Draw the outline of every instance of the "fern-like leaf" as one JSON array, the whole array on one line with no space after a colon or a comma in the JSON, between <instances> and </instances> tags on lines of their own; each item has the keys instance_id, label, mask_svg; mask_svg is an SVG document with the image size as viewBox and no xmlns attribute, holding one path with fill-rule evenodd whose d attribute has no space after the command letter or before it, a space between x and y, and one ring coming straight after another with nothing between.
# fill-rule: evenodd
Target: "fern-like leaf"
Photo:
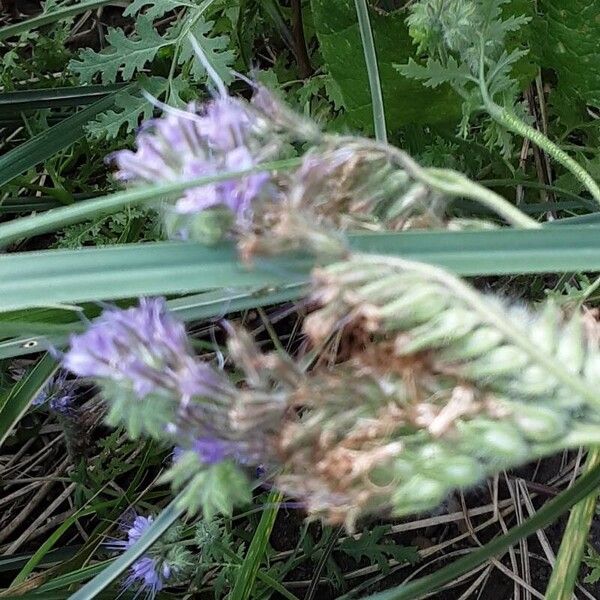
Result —
<instances>
[{"instance_id":1,"label":"fern-like leaf","mask_svg":"<svg viewBox=\"0 0 600 600\"><path fill-rule=\"evenodd\" d=\"M152 104L142 95L141 91L123 90L116 95L114 103L117 110L111 109L101 114L86 126L86 130L92 137L109 139L114 138L122 131L127 133L136 129L142 120L151 118L154 108ZM142 76L139 83L139 87L145 90L155 97L159 98L167 91L168 83L164 78Z\"/></svg>"},{"instance_id":2,"label":"fern-like leaf","mask_svg":"<svg viewBox=\"0 0 600 600\"><path fill-rule=\"evenodd\" d=\"M189 31L202 49L206 58L224 83L229 84L233 79L231 68L236 56L233 51L229 49L230 43L229 37L224 34L212 37L208 36L214 27L214 22L204 20L200 18L194 24ZM191 62L191 74L199 82L206 82L207 75L203 66L196 56L189 37L185 36L182 40L178 60L179 64L183 65Z\"/></svg>"},{"instance_id":3,"label":"fern-like leaf","mask_svg":"<svg viewBox=\"0 0 600 600\"><path fill-rule=\"evenodd\" d=\"M160 49L173 43L172 40L164 39L154 28L151 21L146 16L141 16L137 19L135 28L136 34L135 39L130 38L120 29L111 29L105 38L110 45L105 50L98 52L88 48L82 51L78 60L72 60L69 64L70 69L77 75L82 83L90 83L98 74L103 84L116 83L119 73L125 81L130 81L135 74L143 69L153 60Z\"/></svg>"}]
</instances>

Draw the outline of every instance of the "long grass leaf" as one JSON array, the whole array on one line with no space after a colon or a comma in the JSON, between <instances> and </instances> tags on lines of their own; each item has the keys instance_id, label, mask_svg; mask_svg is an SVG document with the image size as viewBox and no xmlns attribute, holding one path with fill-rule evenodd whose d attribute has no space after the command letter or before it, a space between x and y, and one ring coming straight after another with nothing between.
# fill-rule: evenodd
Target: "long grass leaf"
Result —
<instances>
[{"instance_id":1,"label":"long grass leaf","mask_svg":"<svg viewBox=\"0 0 600 600\"><path fill-rule=\"evenodd\" d=\"M58 367L56 361L47 353L27 374L6 393L0 397L0 446L3 444L15 424L25 412L33 400L39 393Z\"/></svg>"},{"instance_id":2,"label":"long grass leaf","mask_svg":"<svg viewBox=\"0 0 600 600\"><path fill-rule=\"evenodd\" d=\"M0 224L0 247L21 238L48 232L67 225L83 221L100 215L113 213L125 207L138 205L158 198L163 199L179 193L189 188L240 177L247 174L259 171L273 171L291 168L300 165L300 159L289 159L265 164L248 169L226 172L215 175L179 182L145 187L116 193L89 200L83 201L73 205L49 210L43 214L20 218L4 224ZM82 113L92 109L97 103L85 109ZM0 169L2 164L4 159L0 159ZM0 182L3 175L0 170Z\"/></svg>"},{"instance_id":3,"label":"long grass leaf","mask_svg":"<svg viewBox=\"0 0 600 600\"><path fill-rule=\"evenodd\" d=\"M230 596L230 600L249 600L252 596L252 592L261 563L267 549L267 545L276 519L282 497L281 493L274 491L270 493L266 502L266 508L262 514L261 519L250 544L242 565L236 575L236 580Z\"/></svg>"},{"instance_id":4,"label":"long grass leaf","mask_svg":"<svg viewBox=\"0 0 600 600\"><path fill-rule=\"evenodd\" d=\"M92 120L99 114L112 106L115 93L108 95L57 124L43 131L34 137L10 151L0 158L0 186L4 185L25 171L51 157L58 152L66 148L85 135L85 125Z\"/></svg>"},{"instance_id":5,"label":"long grass leaf","mask_svg":"<svg viewBox=\"0 0 600 600\"><path fill-rule=\"evenodd\" d=\"M596 510L598 490L594 490L593 492L574 506L572 510L564 532L559 550L545 594L545 600L569 600L573 599L573 593L593 518ZM600 467L600 448L596 447L590 450L584 469L585 474L596 468Z\"/></svg>"},{"instance_id":6,"label":"long grass leaf","mask_svg":"<svg viewBox=\"0 0 600 600\"><path fill-rule=\"evenodd\" d=\"M387 136L385 114L381 85L373 35L370 23L366 0L355 0L356 9L368 76L371 96L374 127L375 135L376 139L383 142L387 142Z\"/></svg>"},{"instance_id":7,"label":"long grass leaf","mask_svg":"<svg viewBox=\"0 0 600 600\"><path fill-rule=\"evenodd\" d=\"M298 284L306 280L313 261L309 256L292 255L266 260L256 259L253 266L241 265L233 245L208 247L186 242L166 242L138 245L126 245L76 250L56 250L0 255L0 280L3 284L0 300L0 312L26 308L151 295L181 294L225 288L264 287ZM600 271L600 238L595 229L583 226L535 230L505 229L481 232L411 232L350 235L349 241L352 251L405 257L442 266L462 276L584 271Z\"/></svg>"},{"instance_id":8,"label":"long grass leaf","mask_svg":"<svg viewBox=\"0 0 600 600\"><path fill-rule=\"evenodd\" d=\"M85 1L51 11L15 24L0 28L0 41L10 38L39 27L94 9L113 2L113 0L85 0Z\"/></svg>"}]
</instances>

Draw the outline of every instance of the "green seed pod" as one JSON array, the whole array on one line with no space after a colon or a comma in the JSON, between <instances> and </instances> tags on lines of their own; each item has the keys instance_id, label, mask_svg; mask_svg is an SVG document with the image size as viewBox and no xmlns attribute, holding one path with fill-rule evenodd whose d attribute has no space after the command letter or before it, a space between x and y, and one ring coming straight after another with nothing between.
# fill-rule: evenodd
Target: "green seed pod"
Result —
<instances>
[{"instance_id":1,"label":"green seed pod","mask_svg":"<svg viewBox=\"0 0 600 600\"><path fill-rule=\"evenodd\" d=\"M569 415L543 406L528 405L520 402L520 404L513 404L514 410L514 421L527 439L536 442L551 442L563 436L570 421Z\"/></svg>"},{"instance_id":2,"label":"green seed pod","mask_svg":"<svg viewBox=\"0 0 600 600\"><path fill-rule=\"evenodd\" d=\"M540 315L531 325L528 332L529 339L537 346L545 349L548 353L553 353L556 346L557 340L558 323L560 322L560 311L557 305L553 302L548 302L545 306L543 311Z\"/></svg>"},{"instance_id":3,"label":"green seed pod","mask_svg":"<svg viewBox=\"0 0 600 600\"><path fill-rule=\"evenodd\" d=\"M482 419L469 422L457 422L456 426L462 437L460 444L460 450L465 454L480 457L482 461L495 469L499 469L518 464L526 460L528 456L529 448L522 436L512 423Z\"/></svg>"},{"instance_id":4,"label":"green seed pod","mask_svg":"<svg viewBox=\"0 0 600 600\"><path fill-rule=\"evenodd\" d=\"M474 485L484 477L484 473L481 464L475 459L470 456L450 456L446 462L438 465L437 471L433 476L441 481L448 487L458 487L462 488Z\"/></svg>"},{"instance_id":5,"label":"green seed pod","mask_svg":"<svg viewBox=\"0 0 600 600\"><path fill-rule=\"evenodd\" d=\"M505 336L496 329L488 326L481 326L476 329L469 335L455 342L442 352L442 357L446 360L454 361L467 360L478 357L490 351L501 343Z\"/></svg>"},{"instance_id":6,"label":"green seed pod","mask_svg":"<svg viewBox=\"0 0 600 600\"><path fill-rule=\"evenodd\" d=\"M412 340L404 344L401 349L401 354L406 354L425 349L442 347L446 346L467 335L479 324L480 320L477 314L463 307L449 308L425 324L411 331Z\"/></svg>"},{"instance_id":7,"label":"green seed pod","mask_svg":"<svg viewBox=\"0 0 600 600\"><path fill-rule=\"evenodd\" d=\"M392 502L394 514L399 516L415 512L421 512L433 508L442 502L448 490L446 486L440 481L420 475L415 475L407 481L399 486L397 490L392 494Z\"/></svg>"},{"instance_id":8,"label":"green seed pod","mask_svg":"<svg viewBox=\"0 0 600 600\"><path fill-rule=\"evenodd\" d=\"M558 385L558 381L544 368L537 365L529 365L519 373L516 374L516 378L508 383L506 390L518 396L526 396L531 397L548 396L553 394Z\"/></svg>"},{"instance_id":9,"label":"green seed pod","mask_svg":"<svg viewBox=\"0 0 600 600\"><path fill-rule=\"evenodd\" d=\"M577 373L581 371L585 357L585 346L583 340L582 322L580 316L576 314L563 329L560 339L558 341L556 355L561 364L567 369L572 372Z\"/></svg>"},{"instance_id":10,"label":"green seed pod","mask_svg":"<svg viewBox=\"0 0 600 600\"><path fill-rule=\"evenodd\" d=\"M387 304L381 308L380 315L384 321L386 329L391 330L400 328L402 329L415 326L427 321L437 315L447 307L448 299L439 293L439 287L432 285L423 284L410 290L405 293L397 300Z\"/></svg>"},{"instance_id":11,"label":"green seed pod","mask_svg":"<svg viewBox=\"0 0 600 600\"><path fill-rule=\"evenodd\" d=\"M476 360L464 366L464 371L467 376L476 379L482 379L493 378L504 375L513 374L526 366L529 358L527 354L515 346L506 345L495 348Z\"/></svg>"}]
</instances>

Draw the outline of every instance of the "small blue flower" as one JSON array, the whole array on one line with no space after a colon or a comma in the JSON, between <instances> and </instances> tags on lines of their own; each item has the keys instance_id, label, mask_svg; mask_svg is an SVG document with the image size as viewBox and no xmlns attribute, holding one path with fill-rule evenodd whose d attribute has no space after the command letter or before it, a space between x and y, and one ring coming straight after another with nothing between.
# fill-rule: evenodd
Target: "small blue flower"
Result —
<instances>
[{"instance_id":1,"label":"small blue flower","mask_svg":"<svg viewBox=\"0 0 600 600\"><path fill-rule=\"evenodd\" d=\"M64 371L60 371L54 377L49 380L32 402L33 406L40 406L47 403L52 410L65 416L70 416L73 412L73 406L75 382L67 379L68 372Z\"/></svg>"},{"instance_id":2,"label":"small blue flower","mask_svg":"<svg viewBox=\"0 0 600 600\"><path fill-rule=\"evenodd\" d=\"M124 587L139 586L139 593L145 593L147 598L154 598L176 573L177 569L166 560L145 553L130 566L129 573L124 582ZM134 513L132 522L122 527L126 532L128 538L124 540L114 540L105 546L111 550L123 552L135 545L152 524L154 520L151 516L147 517L139 516Z\"/></svg>"}]
</instances>

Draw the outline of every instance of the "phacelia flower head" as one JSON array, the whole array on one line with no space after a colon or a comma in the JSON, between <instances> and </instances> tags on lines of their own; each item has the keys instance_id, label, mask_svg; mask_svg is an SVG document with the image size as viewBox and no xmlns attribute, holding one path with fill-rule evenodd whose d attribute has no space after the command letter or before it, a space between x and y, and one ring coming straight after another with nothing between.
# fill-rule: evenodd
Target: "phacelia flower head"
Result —
<instances>
[{"instance_id":1,"label":"phacelia flower head","mask_svg":"<svg viewBox=\"0 0 600 600\"><path fill-rule=\"evenodd\" d=\"M68 372L60 370L53 378L52 377L32 402L33 405L38 406L47 404L51 410L56 412L65 416L70 416L73 411L73 406L75 382L67 379Z\"/></svg>"},{"instance_id":2,"label":"phacelia flower head","mask_svg":"<svg viewBox=\"0 0 600 600\"><path fill-rule=\"evenodd\" d=\"M124 589L135 585L139 590L137 594L144 594L146 598L154 598L168 583L177 583L176 579L185 566L170 561L168 552L163 552L159 544L143 555L132 564L123 585ZM126 535L126 539L112 541L106 545L107 549L123 552L135 545L154 522L153 516L144 517L133 513L123 521L121 528Z\"/></svg>"},{"instance_id":3,"label":"phacelia flower head","mask_svg":"<svg viewBox=\"0 0 600 600\"><path fill-rule=\"evenodd\" d=\"M141 129L136 140L137 151L121 150L108 157L118 166L117 179L131 183L163 183L190 180L226 172L250 169L265 159L264 144L259 140L265 129L266 120L242 101L226 96L221 96L209 102L200 111L192 103L184 110L171 109L161 118L148 121ZM233 216L238 226L248 223L252 210L252 203L268 191L269 173L257 172L238 178L213 183L188 189L172 208L171 212L177 215L194 215L203 211L219 207L227 209ZM172 234L185 238L190 236L190 227L186 225L186 218L167 219Z\"/></svg>"},{"instance_id":4,"label":"phacelia flower head","mask_svg":"<svg viewBox=\"0 0 600 600\"><path fill-rule=\"evenodd\" d=\"M141 397L160 390L178 388L181 380L186 378L186 384L192 386L200 376L191 362L185 330L182 324L167 314L164 299L141 299L139 306L125 310L115 309L106 310L85 333L71 337L71 348L62 360L65 367L79 376L112 381L128 385Z\"/></svg>"}]
</instances>

